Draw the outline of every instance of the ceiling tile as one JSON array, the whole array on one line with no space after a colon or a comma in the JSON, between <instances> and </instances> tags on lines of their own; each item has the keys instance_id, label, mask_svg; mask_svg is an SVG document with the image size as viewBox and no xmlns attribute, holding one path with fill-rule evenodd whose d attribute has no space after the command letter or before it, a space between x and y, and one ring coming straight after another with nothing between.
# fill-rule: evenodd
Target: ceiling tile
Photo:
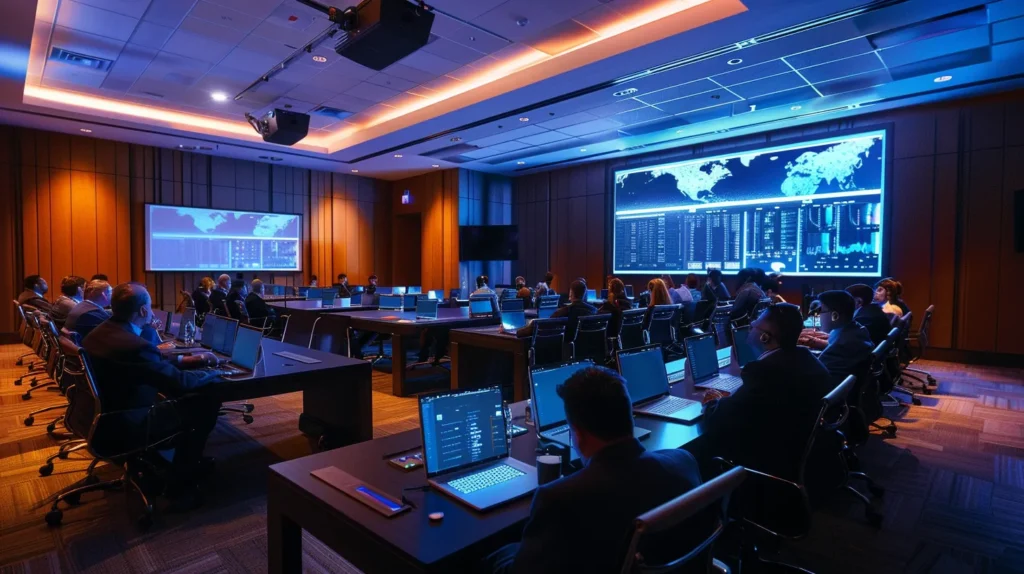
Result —
<instances>
[{"instance_id":1,"label":"ceiling tile","mask_svg":"<svg viewBox=\"0 0 1024 574\"><path fill-rule=\"evenodd\" d=\"M479 147L488 147L500 143L538 134L544 132L543 128L536 126L531 125L515 129L509 129L500 133L468 142Z\"/></svg>"},{"instance_id":2,"label":"ceiling tile","mask_svg":"<svg viewBox=\"0 0 1024 574\"><path fill-rule=\"evenodd\" d=\"M558 129L559 131L570 136L582 136L620 127L623 125L621 123L611 118L602 118Z\"/></svg>"},{"instance_id":3,"label":"ceiling tile","mask_svg":"<svg viewBox=\"0 0 1024 574\"><path fill-rule=\"evenodd\" d=\"M826 96L864 89L888 83L892 80L891 76L887 70L883 69L856 75L814 85L822 94Z\"/></svg>"},{"instance_id":4,"label":"ceiling tile","mask_svg":"<svg viewBox=\"0 0 1024 574\"><path fill-rule=\"evenodd\" d=\"M990 43L988 25L941 35L914 42L898 45L878 52L889 69L904 65L986 46Z\"/></svg>"},{"instance_id":5,"label":"ceiling tile","mask_svg":"<svg viewBox=\"0 0 1024 574\"><path fill-rule=\"evenodd\" d=\"M783 60L778 59L755 65L742 68L729 72L712 76L713 80L724 86L728 86L755 80L784 73L790 72L791 68Z\"/></svg>"},{"instance_id":6,"label":"ceiling tile","mask_svg":"<svg viewBox=\"0 0 1024 574\"><path fill-rule=\"evenodd\" d=\"M158 54L157 50L150 48L129 43L124 48L107 75L107 81L134 81L143 73ZM104 87L112 87L105 84Z\"/></svg>"},{"instance_id":7,"label":"ceiling tile","mask_svg":"<svg viewBox=\"0 0 1024 574\"><path fill-rule=\"evenodd\" d=\"M167 52L215 63L224 58L244 37L243 33L226 27L213 24L197 18L189 17L182 24L172 35L162 49Z\"/></svg>"},{"instance_id":8,"label":"ceiling tile","mask_svg":"<svg viewBox=\"0 0 1024 574\"><path fill-rule=\"evenodd\" d=\"M139 20L128 16L71 0L65 0L60 4L56 25L122 41L128 41Z\"/></svg>"},{"instance_id":9,"label":"ceiling tile","mask_svg":"<svg viewBox=\"0 0 1024 574\"><path fill-rule=\"evenodd\" d=\"M393 64L387 68L382 72L391 76L403 79L414 83L419 84L435 79L437 75L400 64Z\"/></svg>"},{"instance_id":10,"label":"ceiling tile","mask_svg":"<svg viewBox=\"0 0 1024 574\"><path fill-rule=\"evenodd\" d=\"M601 38L598 34L589 28L573 20L567 20L552 25L522 42L546 54L554 56L589 42L595 41Z\"/></svg>"},{"instance_id":11,"label":"ceiling tile","mask_svg":"<svg viewBox=\"0 0 1024 574\"><path fill-rule=\"evenodd\" d=\"M206 0L212 3L230 8L240 12L243 12L261 20L267 18L284 1L291 1L289 0Z\"/></svg>"},{"instance_id":12,"label":"ceiling tile","mask_svg":"<svg viewBox=\"0 0 1024 574\"><path fill-rule=\"evenodd\" d=\"M398 95L399 91L366 82L362 82L345 91L345 95L351 96L374 102L382 102Z\"/></svg>"},{"instance_id":13,"label":"ceiling tile","mask_svg":"<svg viewBox=\"0 0 1024 574\"><path fill-rule=\"evenodd\" d=\"M400 61L402 65L434 74L439 76L455 70L459 68L460 64L433 54L421 51L417 51Z\"/></svg>"},{"instance_id":14,"label":"ceiling tile","mask_svg":"<svg viewBox=\"0 0 1024 574\"><path fill-rule=\"evenodd\" d=\"M111 38L95 35L55 25L51 39L51 46L56 47L89 56L111 60L115 61L126 43Z\"/></svg>"},{"instance_id":15,"label":"ceiling tile","mask_svg":"<svg viewBox=\"0 0 1024 574\"><path fill-rule=\"evenodd\" d=\"M413 90L418 92L423 88L425 88L436 93L441 93L457 87L462 84L462 82L454 78L447 76L440 76L428 82L426 82Z\"/></svg>"},{"instance_id":16,"label":"ceiling tile","mask_svg":"<svg viewBox=\"0 0 1024 574\"><path fill-rule=\"evenodd\" d=\"M193 85L212 68L210 63L165 52L159 52L149 65L141 77L176 84L185 87Z\"/></svg>"},{"instance_id":17,"label":"ceiling tile","mask_svg":"<svg viewBox=\"0 0 1024 574\"><path fill-rule=\"evenodd\" d=\"M546 132L519 138L519 141L532 146L541 145L567 139L571 137L558 131L548 131Z\"/></svg>"},{"instance_id":18,"label":"ceiling tile","mask_svg":"<svg viewBox=\"0 0 1024 574\"><path fill-rule=\"evenodd\" d=\"M430 33L482 53L489 54L505 47L510 44L505 40L478 28L467 25L437 13Z\"/></svg>"},{"instance_id":19,"label":"ceiling tile","mask_svg":"<svg viewBox=\"0 0 1024 574\"><path fill-rule=\"evenodd\" d=\"M417 82L413 82L381 72L366 79L367 82L393 90L400 91L405 91L413 88L419 84Z\"/></svg>"},{"instance_id":20,"label":"ceiling tile","mask_svg":"<svg viewBox=\"0 0 1024 574\"><path fill-rule=\"evenodd\" d=\"M659 118L666 117L668 114L655 107L644 107L617 114L611 118L626 126L648 121Z\"/></svg>"},{"instance_id":21,"label":"ceiling tile","mask_svg":"<svg viewBox=\"0 0 1024 574\"><path fill-rule=\"evenodd\" d=\"M250 34L239 42L238 47L257 53L265 55L272 56L279 61L282 61L296 51L280 42L269 41L262 37ZM300 58L297 63L304 63L313 64L311 57L304 62Z\"/></svg>"},{"instance_id":22,"label":"ceiling tile","mask_svg":"<svg viewBox=\"0 0 1024 574\"><path fill-rule=\"evenodd\" d=\"M374 102L345 94L342 94L326 100L325 105L338 108L355 113L361 112L375 106Z\"/></svg>"},{"instance_id":23,"label":"ceiling tile","mask_svg":"<svg viewBox=\"0 0 1024 574\"><path fill-rule=\"evenodd\" d=\"M663 111L672 114L686 113L701 109L713 107L739 100L740 98L725 89L721 88L717 91L709 94L705 93L695 95L659 104L657 107Z\"/></svg>"},{"instance_id":24,"label":"ceiling tile","mask_svg":"<svg viewBox=\"0 0 1024 574\"><path fill-rule=\"evenodd\" d=\"M992 43L998 43L1015 40L1024 37L1024 17L999 22L992 24Z\"/></svg>"},{"instance_id":25,"label":"ceiling tile","mask_svg":"<svg viewBox=\"0 0 1024 574\"><path fill-rule=\"evenodd\" d=\"M581 123L598 119L595 115L585 112L579 112L559 117L537 124L542 127L548 129L558 129Z\"/></svg>"},{"instance_id":26,"label":"ceiling tile","mask_svg":"<svg viewBox=\"0 0 1024 574\"><path fill-rule=\"evenodd\" d=\"M788 56L784 59L797 69L863 54L873 51L875 49L866 38L858 38L825 46Z\"/></svg>"},{"instance_id":27,"label":"ceiling tile","mask_svg":"<svg viewBox=\"0 0 1024 574\"><path fill-rule=\"evenodd\" d=\"M482 148L476 150L465 152L460 155L473 159L481 159L501 154L503 152L496 150L492 148Z\"/></svg>"},{"instance_id":28,"label":"ceiling tile","mask_svg":"<svg viewBox=\"0 0 1024 574\"><path fill-rule=\"evenodd\" d=\"M135 29L129 41L131 43L157 49L161 48L173 32L173 28L146 21L141 21Z\"/></svg>"},{"instance_id":29,"label":"ceiling tile","mask_svg":"<svg viewBox=\"0 0 1024 574\"><path fill-rule=\"evenodd\" d=\"M639 108L646 107L645 103L632 98L625 98L617 100L613 103L586 110L587 112L598 117L606 117Z\"/></svg>"},{"instance_id":30,"label":"ceiling tile","mask_svg":"<svg viewBox=\"0 0 1024 574\"><path fill-rule=\"evenodd\" d=\"M307 101L317 103L322 103L330 99L338 96L338 92L334 90L312 86L307 83L300 82L296 88L286 94L288 97L303 101ZM367 101L367 106L371 104Z\"/></svg>"},{"instance_id":31,"label":"ceiling tile","mask_svg":"<svg viewBox=\"0 0 1024 574\"><path fill-rule=\"evenodd\" d=\"M739 102L733 104L733 116L750 113L781 106L791 106L795 104L809 101L819 97L818 93L810 85L749 99Z\"/></svg>"},{"instance_id":32,"label":"ceiling tile","mask_svg":"<svg viewBox=\"0 0 1024 574\"><path fill-rule=\"evenodd\" d=\"M241 48L235 48L219 62L223 65L243 71L252 73L254 81L281 61L280 59L274 56L258 53ZM277 80L276 76L271 81Z\"/></svg>"},{"instance_id":33,"label":"ceiling tile","mask_svg":"<svg viewBox=\"0 0 1024 574\"><path fill-rule=\"evenodd\" d=\"M454 62L465 65L476 61L483 57L485 54L452 41L442 38L437 38L422 48L421 50L429 53Z\"/></svg>"},{"instance_id":34,"label":"ceiling tile","mask_svg":"<svg viewBox=\"0 0 1024 574\"><path fill-rule=\"evenodd\" d=\"M461 0L436 0L429 3L440 12L443 12L452 15L464 20L471 20L481 15L507 1L505 0L475 0L471 1ZM435 21L446 17L442 14L438 13L435 17Z\"/></svg>"},{"instance_id":35,"label":"ceiling tile","mask_svg":"<svg viewBox=\"0 0 1024 574\"><path fill-rule=\"evenodd\" d=\"M254 29L251 33L265 39L284 44L293 49L298 49L308 43L322 31L316 27L304 28L297 25L293 27L278 24L268 19Z\"/></svg>"},{"instance_id":36,"label":"ceiling tile","mask_svg":"<svg viewBox=\"0 0 1024 574\"><path fill-rule=\"evenodd\" d=\"M874 52L803 69L799 72L809 82L813 84L826 81L885 68L881 61Z\"/></svg>"},{"instance_id":37,"label":"ceiling tile","mask_svg":"<svg viewBox=\"0 0 1024 574\"><path fill-rule=\"evenodd\" d=\"M314 114L310 116L309 129L323 129L332 127L340 123L340 120L334 117L323 115Z\"/></svg>"},{"instance_id":38,"label":"ceiling tile","mask_svg":"<svg viewBox=\"0 0 1024 574\"><path fill-rule=\"evenodd\" d=\"M504 142L490 146L488 149L496 151L500 153L505 153L530 147L528 144L513 140L511 141Z\"/></svg>"},{"instance_id":39,"label":"ceiling tile","mask_svg":"<svg viewBox=\"0 0 1024 574\"><path fill-rule=\"evenodd\" d=\"M150 0L75 0L80 3L111 11L137 19L142 18L150 4Z\"/></svg>"},{"instance_id":40,"label":"ceiling tile","mask_svg":"<svg viewBox=\"0 0 1024 574\"><path fill-rule=\"evenodd\" d=\"M246 12L237 11L224 6L202 0L195 5L188 16L194 17L248 34L261 23L261 19L257 18Z\"/></svg>"},{"instance_id":41,"label":"ceiling tile","mask_svg":"<svg viewBox=\"0 0 1024 574\"><path fill-rule=\"evenodd\" d=\"M328 90L336 94L343 92L359 84L361 80L357 78L349 77L343 74L334 73L330 70L323 70L302 84L309 87Z\"/></svg>"},{"instance_id":42,"label":"ceiling tile","mask_svg":"<svg viewBox=\"0 0 1024 574\"><path fill-rule=\"evenodd\" d=\"M575 16L574 20L593 30L599 30L614 24L622 18L622 15L614 10L613 7L617 2L613 2L608 4L602 4Z\"/></svg>"},{"instance_id":43,"label":"ceiling tile","mask_svg":"<svg viewBox=\"0 0 1024 574\"><path fill-rule=\"evenodd\" d=\"M719 85L708 79L702 79L635 96L634 97L638 100L645 103L654 105L663 102L719 89Z\"/></svg>"},{"instance_id":44,"label":"ceiling tile","mask_svg":"<svg viewBox=\"0 0 1024 574\"><path fill-rule=\"evenodd\" d=\"M297 63L293 63L283 70L274 75L274 79L295 83L301 85L310 80L322 71L319 67Z\"/></svg>"},{"instance_id":45,"label":"ceiling tile","mask_svg":"<svg viewBox=\"0 0 1024 574\"><path fill-rule=\"evenodd\" d=\"M143 20L175 28L181 23L192 6L192 2L182 2L179 0L152 0L149 8L145 13Z\"/></svg>"},{"instance_id":46,"label":"ceiling tile","mask_svg":"<svg viewBox=\"0 0 1024 574\"><path fill-rule=\"evenodd\" d=\"M68 89L80 89L84 87L98 88L103 84L106 73L91 69L62 62L49 62L43 73L43 85Z\"/></svg>"},{"instance_id":47,"label":"ceiling tile","mask_svg":"<svg viewBox=\"0 0 1024 574\"><path fill-rule=\"evenodd\" d=\"M399 109L409 105L425 103L426 99L423 95L410 92L405 92L385 101L385 104Z\"/></svg>"},{"instance_id":48,"label":"ceiling tile","mask_svg":"<svg viewBox=\"0 0 1024 574\"><path fill-rule=\"evenodd\" d=\"M180 98L188 88L178 83L170 82L152 77L140 77L132 86L127 93L143 97L149 100L154 101L170 103Z\"/></svg>"},{"instance_id":49,"label":"ceiling tile","mask_svg":"<svg viewBox=\"0 0 1024 574\"><path fill-rule=\"evenodd\" d=\"M766 78L728 87L731 91L744 98L750 98L807 85L807 84L795 71L790 73L773 76Z\"/></svg>"},{"instance_id":50,"label":"ceiling tile","mask_svg":"<svg viewBox=\"0 0 1024 574\"><path fill-rule=\"evenodd\" d=\"M585 12L601 4L598 0L513 0L508 0L482 15L472 20L473 23L514 41L522 41L555 24ZM517 22L523 19L527 21L526 26L520 26Z\"/></svg>"}]
</instances>

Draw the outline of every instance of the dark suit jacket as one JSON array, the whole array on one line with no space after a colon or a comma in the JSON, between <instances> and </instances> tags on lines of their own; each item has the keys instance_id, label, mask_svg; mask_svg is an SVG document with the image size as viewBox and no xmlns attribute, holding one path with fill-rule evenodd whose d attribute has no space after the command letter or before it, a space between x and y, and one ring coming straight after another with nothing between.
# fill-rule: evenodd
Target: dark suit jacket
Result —
<instances>
[{"instance_id":1,"label":"dark suit jacket","mask_svg":"<svg viewBox=\"0 0 1024 574\"><path fill-rule=\"evenodd\" d=\"M83 340L94 329L109 318L110 314L105 310L100 308L94 303L88 301L84 301L77 304L70 312L65 322L65 328L70 331L77 332Z\"/></svg>"},{"instance_id":2,"label":"dark suit jacket","mask_svg":"<svg viewBox=\"0 0 1024 574\"><path fill-rule=\"evenodd\" d=\"M376 291L376 286L374 285L366 285L364 289L364 293L373 295Z\"/></svg>"},{"instance_id":3,"label":"dark suit jacket","mask_svg":"<svg viewBox=\"0 0 1024 574\"><path fill-rule=\"evenodd\" d=\"M885 340L892 327L890 316L883 312L881 306L875 303L871 303L863 306L855 312L854 317L855 321L865 327L868 331L875 346Z\"/></svg>"},{"instance_id":4,"label":"dark suit jacket","mask_svg":"<svg viewBox=\"0 0 1024 574\"><path fill-rule=\"evenodd\" d=\"M226 298L226 302L228 309L229 316L234 319L241 321L243 318L235 302L245 302L239 291L233 291L235 290L229 292Z\"/></svg>"},{"instance_id":5,"label":"dark suit jacket","mask_svg":"<svg viewBox=\"0 0 1024 574\"><path fill-rule=\"evenodd\" d=\"M850 374L858 374L858 370L871 360L871 355L874 345L869 331L854 320L839 329L833 330L829 335L829 342L818 358L830 372L835 380L840 380Z\"/></svg>"},{"instance_id":6,"label":"dark suit jacket","mask_svg":"<svg viewBox=\"0 0 1024 574\"><path fill-rule=\"evenodd\" d=\"M622 312L632 308L632 302L624 296L613 301L605 301L597 311L598 314L611 314L611 320L609 321L608 332L609 337L617 336L621 330Z\"/></svg>"},{"instance_id":7,"label":"dark suit jacket","mask_svg":"<svg viewBox=\"0 0 1024 574\"><path fill-rule=\"evenodd\" d=\"M685 450L666 450L649 452L635 439L607 447L595 455L588 465L578 472L538 488L512 569L517 574L618 572L637 516L698 486L701 480L696 461ZM692 528L692 522L687 532L699 539L709 532L702 528ZM688 542L675 538L674 543L684 545Z\"/></svg>"},{"instance_id":8,"label":"dark suit jacket","mask_svg":"<svg viewBox=\"0 0 1024 574\"><path fill-rule=\"evenodd\" d=\"M763 292L755 283L747 283L740 287L737 292L733 305L733 310L730 312L729 319L734 321L747 318L764 296Z\"/></svg>"},{"instance_id":9,"label":"dark suit jacket","mask_svg":"<svg viewBox=\"0 0 1024 574\"><path fill-rule=\"evenodd\" d=\"M342 298L352 298L352 293L346 285L336 284L334 286L337 290L337 297Z\"/></svg>"},{"instance_id":10,"label":"dark suit jacket","mask_svg":"<svg viewBox=\"0 0 1024 574\"><path fill-rule=\"evenodd\" d=\"M211 295L209 296L210 310L216 314L224 314L224 302L226 301L228 293L215 288L211 291Z\"/></svg>"},{"instance_id":11,"label":"dark suit jacket","mask_svg":"<svg viewBox=\"0 0 1024 574\"><path fill-rule=\"evenodd\" d=\"M573 341L578 325L579 317L593 315L597 313L597 308L583 301L578 301L569 305L560 307L552 313L551 318L556 318L567 317L568 321L565 337L566 341ZM517 331L517 337L523 337L532 335L532 325L528 324Z\"/></svg>"},{"instance_id":12,"label":"dark suit jacket","mask_svg":"<svg viewBox=\"0 0 1024 574\"><path fill-rule=\"evenodd\" d=\"M814 425L824 397L833 387L829 371L803 346L788 351L780 349L762 359L748 363L742 370L743 386L734 395L710 404L706 411L702 451L709 456L720 456L735 463L790 480L796 479L800 459Z\"/></svg>"},{"instance_id":13,"label":"dark suit jacket","mask_svg":"<svg viewBox=\"0 0 1024 574\"><path fill-rule=\"evenodd\" d=\"M244 302L249 316L250 318L271 317L272 319L276 318L276 313L265 301L262 297L255 293L249 293Z\"/></svg>"},{"instance_id":14,"label":"dark suit jacket","mask_svg":"<svg viewBox=\"0 0 1024 574\"><path fill-rule=\"evenodd\" d=\"M50 318L55 324L58 330L63 327L71 310L77 305L78 301L64 295L62 295L51 305Z\"/></svg>"},{"instance_id":15,"label":"dark suit jacket","mask_svg":"<svg viewBox=\"0 0 1024 574\"><path fill-rule=\"evenodd\" d=\"M26 289L20 293L17 300L20 305L29 306L41 311L48 313L51 311L51 303L32 290Z\"/></svg>"},{"instance_id":16,"label":"dark suit jacket","mask_svg":"<svg viewBox=\"0 0 1024 574\"><path fill-rule=\"evenodd\" d=\"M210 300L211 296L206 295L206 293L200 289L196 289L192 293L193 302L195 306L196 314L201 316L212 311Z\"/></svg>"},{"instance_id":17,"label":"dark suit jacket","mask_svg":"<svg viewBox=\"0 0 1024 574\"><path fill-rule=\"evenodd\" d=\"M706 281L702 290L702 299L714 301L724 300L728 300L730 297L729 291L723 282L716 287L712 287L710 281Z\"/></svg>"},{"instance_id":18,"label":"dark suit jacket","mask_svg":"<svg viewBox=\"0 0 1024 574\"><path fill-rule=\"evenodd\" d=\"M110 319L95 328L82 342L82 346L90 357L105 411L113 411L148 408L158 401L157 392L173 398L205 385L214 377L205 372L180 370L170 362L163 359L157 347L135 334L128 323ZM130 421L141 422L147 413L139 411L126 416Z\"/></svg>"}]
</instances>

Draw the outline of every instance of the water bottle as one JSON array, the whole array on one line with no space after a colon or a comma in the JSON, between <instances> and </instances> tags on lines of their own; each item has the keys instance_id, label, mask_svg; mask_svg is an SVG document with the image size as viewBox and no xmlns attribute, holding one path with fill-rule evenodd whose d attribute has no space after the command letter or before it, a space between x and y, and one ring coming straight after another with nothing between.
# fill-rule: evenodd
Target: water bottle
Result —
<instances>
[{"instance_id":1,"label":"water bottle","mask_svg":"<svg viewBox=\"0 0 1024 574\"><path fill-rule=\"evenodd\" d=\"M189 346L193 345L195 341L196 328L194 323L192 321L188 321L185 325L184 334L184 343Z\"/></svg>"},{"instance_id":2,"label":"water bottle","mask_svg":"<svg viewBox=\"0 0 1024 574\"><path fill-rule=\"evenodd\" d=\"M503 411L506 429L507 448L511 451L511 445L513 429L512 415L510 406L507 401L503 401Z\"/></svg>"}]
</instances>

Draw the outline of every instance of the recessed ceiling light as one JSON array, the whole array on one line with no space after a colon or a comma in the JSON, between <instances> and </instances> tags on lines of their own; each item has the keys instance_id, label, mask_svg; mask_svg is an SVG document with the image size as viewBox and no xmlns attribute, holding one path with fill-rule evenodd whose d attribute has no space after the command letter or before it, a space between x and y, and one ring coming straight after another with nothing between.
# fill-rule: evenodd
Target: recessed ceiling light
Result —
<instances>
[{"instance_id":1,"label":"recessed ceiling light","mask_svg":"<svg viewBox=\"0 0 1024 574\"><path fill-rule=\"evenodd\" d=\"M452 142L459 142L463 138L456 136L449 139Z\"/></svg>"},{"instance_id":2,"label":"recessed ceiling light","mask_svg":"<svg viewBox=\"0 0 1024 574\"><path fill-rule=\"evenodd\" d=\"M434 164L433 163L432 168L438 168L441 166L438 164Z\"/></svg>"},{"instance_id":3,"label":"recessed ceiling light","mask_svg":"<svg viewBox=\"0 0 1024 574\"><path fill-rule=\"evenodd\" d=\"M269 161L278 162L283 161L283 158L274 156L259 156L259 159L267 160Z\"/></svg>"},{"instance_id":4,"label":"recessed ceiling light","mask_svg":"<svg viewBox=\"0 0 1024 574\"><path fill-rule=\"evenodd\" d=\"M401 158L404 156L401 154L394 154L394 158Z\"/></svg>"},{"instance_id":5,"label":"recessed ceiling light","mask_svg":"<svg viewBox=\"0 0 1024 574\"><path fill-rule=\"evenodd\" d=\"M227 101L228 97L224 92L218 92L220 91L211 93L211 97L214 101L221 102Z\"/></svg>"},{"instance_id":6,"label":"recessed ceiling light","mask_svg":"<svg viewBox=\"0 0 1024 574\"><path fill-rule=\"evenodd\" d=\"M803 107L799 105L793 105L795 106L791 106L791 110L794 111L800 110Z\"/></svg>"},{"instance_id":7,"label":"recessed ceiling light","mask_svg":"<svg viewBox=\"0 0 1024 574\"><path fill-rule=\"evenodd\" d=\"M630 88L615 92L613 94L614 97L623 97L631 95L638 92L638 88Z\"/></svg>"},{"instance_id":8,"label":"recessed ceiling light","mask_svg":"<svg viewBox=\"0 0 1024 574\"><path fill-rule=\"evenodd\" d=\"M860 104L852 104L848 106L848 109L856 109L860 107Z\"/></svg>"},{"instance_id":9,"label":"recessed ceiling light","mask_svg":"<svg viewBox=\"0 0 1024 574\"><path fill-rule=\"evenodd\" d=\"M327 62L327 58L325 56L319 55L314 55L312 58L314 62L320 63L324 63Z\"/></svg>"},{"instance_id":10,"label":"recessed ceiling light","mask_svg":"<svg viewBox=\"0 0 1024 574\"><path fill-rule=\"evenodd\" d=\"M352 169L351 172L354 173L359 173L359 170L357 169Z\"/></svg>"},{"instance_id":11,"label":"recessed ceiling light","mask_svg":"<svg viewBox=\"0 0 1024 574\"><path fill-rule=\"evenodd\" d=\"M586 152L587 150L587 148L580 148L580 152Z\"/></svg>"},{"instance_id":12,"label":"recessed ceiling light","mask_svg":"<svg viewBox=\"0 0 1024 574\"><path fill-rule=\"evenodd\" d=\"M529 118L527 117L520 117L519 120L521 122L528 122L529 120Z\"/></svg>"},{"instance_id":13,"label":"recessed ceiling light","mask_svg":"<svg viewBox=\"0 0 1024 574\"><path fill-rule=\"evenodd\" d=\"M525 165L526 162L524 161L519 161L518 160L517 165Z\"/></svg>"},{"instance_id":14,"label":"recessed ceiling light","mask_svg":"<svg viewBox=\"0 0 1024 574\"><path fill-rule=\"evenodd\" d=\"M727 61L727 64L732 66L737 65L743 63L743 60L739 58L735 58Z\"/></svg>"},{"instance_id":15,"label":"recessed ceiling light","mask_svg":"<svg viewBox=\"0 0 1024 574\"><path fill-rule=\"evenodd\" d=\"M952 75L945 75L934 78L933 82L940 83L946 82L952 79Z\"/></svg>"},{"instance_id":16,"label":"recessed ceiling light","mask_svg":"<svg viewBox=\"0 0 1024 574\"><path fill-rule=\"evenodd\" d=\"M87 128L80 128L80 131L84 133L92 133L92 130Z\"/></svg>"}]
</instances>

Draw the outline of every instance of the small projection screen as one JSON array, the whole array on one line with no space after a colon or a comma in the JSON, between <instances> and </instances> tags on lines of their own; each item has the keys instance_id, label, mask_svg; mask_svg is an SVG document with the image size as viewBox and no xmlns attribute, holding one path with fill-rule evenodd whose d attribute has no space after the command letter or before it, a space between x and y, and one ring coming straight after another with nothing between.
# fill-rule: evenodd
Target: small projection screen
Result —
<instances>
[{"instance_id":1,"label":"small projection screen","mask_svg":"<svg viewBox=\"0 0 1024 574\"><path fill-rule=\"evenodd\" d=\"M147 271L301 271L301 215L281 214L147 204L145 208L145 255Z\"/></svg>"},{"instance_id":2,"label":"small projection screen","mask_svg":"<svg viewBox=\"0 0 1024 574\"><path fill-rule=\"evenodd\" d=\"M886 204L886 130L868 132L773 146L716 156L619 170L614 173L613 256L614 273L702 273L714 267L731 273L749 267L796 276L881 277L883 270L885 235L883 209Z\"/></svg>"}]
</instances>

